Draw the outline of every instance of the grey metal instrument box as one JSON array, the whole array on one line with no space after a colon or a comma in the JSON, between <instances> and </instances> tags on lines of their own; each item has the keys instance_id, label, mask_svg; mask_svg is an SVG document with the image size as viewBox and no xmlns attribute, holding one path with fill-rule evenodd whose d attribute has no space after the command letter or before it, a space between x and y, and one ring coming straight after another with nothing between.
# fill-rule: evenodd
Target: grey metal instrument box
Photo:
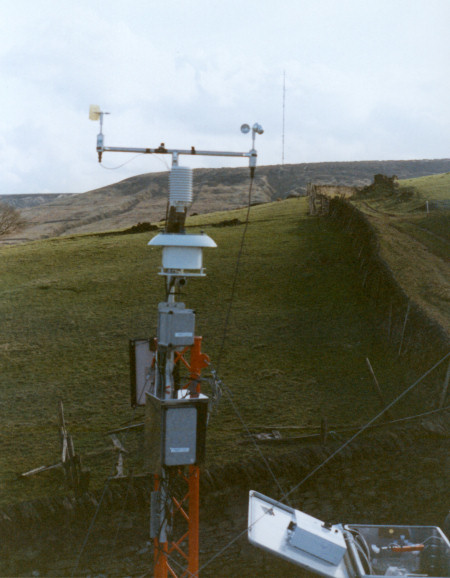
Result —
<instances>
[{"instance_id":1,"label":"grey metal instrument box","mask_svg":"<svg viewBox=\"0 0 450 578\"><path fill-rule=\"evenodd\" d=\"M174 407L166 409L165 420L165 436L163 448L164 460L167 466L194 464L196 460L197 407L189 406L180 408Z\"/></svg>"},{"instance_id":2,"label":"grey metal instrument box","mask_svg":"<svg viewBox=\"0 0 450 578\"><path fill-rule=\"evenodd\" d=\"M202 394L194 398L184 397L177 399L161 399L147 392L146 396L145 433L145 465L149 472L156 474L160 473L162 467L169 466L199 465L204 462L206 436L208 397ZM187 390L183 390L184 394L188 394Z\"/></svg>"},{"instance_id":3,"label":"grey metal instrument box","mask_svg":"<svg viewBox=\"0 0 450 578\"><path fill-rule=\"evenodd\" d=\"M195 312L190 309L186 309L183 303L178 302L176 303L160 303L158 309L158 330L157 332L158 346L167 347L183 347L193 345L195 332Z\"/></svg>"}]
</instances>

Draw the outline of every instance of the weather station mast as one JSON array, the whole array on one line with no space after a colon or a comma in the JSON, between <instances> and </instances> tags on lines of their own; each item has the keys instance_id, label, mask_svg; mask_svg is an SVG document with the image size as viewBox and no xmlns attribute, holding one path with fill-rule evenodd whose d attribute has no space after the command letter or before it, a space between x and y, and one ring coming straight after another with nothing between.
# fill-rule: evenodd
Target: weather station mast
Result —
<instances>
[{"instance_id":1,"label":"weather station mast","mask_svg":"<svg viewBox=\"0 0 450 578\"><path fill-rule=\"evenodd\" d=\"M168 215L164 232L158 234L147 244L162 248L162 265L159 272L165 283L165 300L158 305L157 335L155 339L130 341L132 406L145 406L144 447L144 461L146 469L154 478L154 490L151 495L150 536L154 544L154 578L199 576L199 533L200 467L204 461L209 398L201 392L201 371L209 365L209 357L201 351L202 337L195 336L195 312L176 299L189 278L206 276L203 264L203 249L216 247L214 240L205 234L188 234L184 231L187 212L193 200L193 169L179 165L179 158L184 155L249 158L250 178L254 177L257 158L255 136L264 132L260 124L240 126L242 134L252 133L252 148L247 152L216 151L189 149L167 149L163 143L157 148L106 147L103 132L103 117L107 114L96 105L91 105L89 115L90 120L100 121L100 131L97 137L97 149L99 163L104 152L123 152L139 154L167 154L172 156L172 165L169 177ZM181 370L188 373L185 378L181 378Z\"/></svg>"}]
</instances>

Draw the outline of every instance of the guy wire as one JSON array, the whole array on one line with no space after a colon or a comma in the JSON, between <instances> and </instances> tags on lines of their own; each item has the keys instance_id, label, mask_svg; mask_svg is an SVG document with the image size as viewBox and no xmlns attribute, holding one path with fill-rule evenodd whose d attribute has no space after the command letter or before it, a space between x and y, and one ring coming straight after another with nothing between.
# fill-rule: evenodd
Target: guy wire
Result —
<instances>
[{"instance_id":1,"label":"guy wire","mask_svg":"<svg viewBox=\"0 0 450 578\"><path fill-rule=\"evenodd\" d=\"M293 488L288 492L283 495L280 501L285 499L311 477L320 469L343 450L361 434L373 423L408 393L450 356L449 352L396 398L387 406L366 424L355 434L345 442L334 452L308 474ZM208 560L199 568L199 572L203 570L222 554L230 547L252 527L262 519L269 512L265 512L249 526L247 526L233 538L222 548Z\"/></svg>"},{"instance_id":2,"label":"guy wire","mask_svg":"<svg viewBox=\"0 0 450 578\"><path fill-rule=\"evenodd\" d=\"M255 171L251 170L247 210L244 230L242 235L241 242L237 258L232 286L230 302L229 303L225 320L221 344L216 365L216 373L218 373L222 357L227 336L229 322L234 299L236 291L241 258L242 257L246 234L248 229L253 185ZM257 451L282 495L284 491L270 465L254 438L252 438ZM251 433L241 414L232 396L230 389L224 386L226 392L233 409L241 423L247 434Z\"/></svg>"},{"instance_id":3,"label":"guy wire","mask_svg":"<svg viewBox=\"0 0 450 578\"><path fill-rule=\"evenodd\" d=\"M222 386L228 397L232 407L246 432L250 436L256 449L264 463L268 471L269 472L282 495L285 496L286 494L280 484L268 461L264 455L255 438L251 434L250 430L247 425L242 416L232 396L230 389L221 381Z\"/></svg>"},{"instance_id":4,"label":"guy wire","mask_svg":"<svg viewBox=\"0 0 450 578\"><path fill-rule=\"evenodd\" d=\"M254 181L254 170L251 172L249 189L248 194L248 203L244 230L242 234L241 242L236 262L232 286L230 299L225 319L222 338L217 360L216 367L218 372L220 365L228 330L228 326L236 290L241 258L242 257L246 234L248 229L253 185Z\"/></svg>"},{"instance_id":5,"label":"guy wire","mask_svg":"<svg viewBox=\"0 0 450 578\"><path fill-rule=\"evenodd\" d=\"M386 406L373 418L352 436L341 446L308 474L295 486L281 498L285 499L302 485L320 469L351 443L362 433L372 425L377 420L413 389L427 376L443 362L450 354L449 352L410 386L405 390L390 403Z\"/></svg>"}]
</instances>

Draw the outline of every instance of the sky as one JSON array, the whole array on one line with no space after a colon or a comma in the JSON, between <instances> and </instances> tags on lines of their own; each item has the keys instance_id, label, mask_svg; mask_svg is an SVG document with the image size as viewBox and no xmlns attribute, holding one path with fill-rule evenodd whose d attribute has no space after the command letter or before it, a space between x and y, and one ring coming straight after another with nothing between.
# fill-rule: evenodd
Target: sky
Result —
<instances>
[{"instance_id":1,"label":"sky","mask_svg":"<svg viewBox=\"0 0 450 578\"><path fill-rule=\"evenodd\" d=\"M105 145L156 148L163 141L168 148L190 148L247 152L251 147L251 136L240 133L240 124L260 122L265 132L256 138L259 165L306 162L450 158L450 0L20 0L0 0L0 194L82 192L105 186L137 174L169 170L170 156L105 153L100 166L95 149L99 125L88 118L90 104L98 104L106 113L104 125ZM182 157L181 164L194 167L248 166L247 160L210 157Z\"/></svg>"}]
</instances>

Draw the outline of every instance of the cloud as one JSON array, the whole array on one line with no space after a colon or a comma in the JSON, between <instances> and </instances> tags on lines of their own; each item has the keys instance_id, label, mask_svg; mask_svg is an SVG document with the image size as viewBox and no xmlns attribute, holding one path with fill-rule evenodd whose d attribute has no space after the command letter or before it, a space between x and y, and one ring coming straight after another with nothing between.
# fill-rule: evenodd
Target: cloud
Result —
<instances>
[{"instance_id":1,"label":"cloud","mask_svg":"<svg viewBox=\"0 0 450 578\"><path fill-rule=\"evenodd\" d=\"M137 158L116 171L105 171L96 163L95 136L99 126L87 120L88 106L94 102L113 114L105 119L106 144L153 148L163 142L172 147L224 150L249 150L252 140L238 132L242 122L260 122L266 130L257 142L260 163L272 164L281 162L283 71L286 75L285 124L285 162L290 162L448 156L450 115L447 104L450 85L446 71L450 50L446 24L450 16L450 4L439 0L406 1L370 0L315 1L287 0L279 4L258 0L216 2L203 0L159 3L137 0L88 1L27 0L6 4L0 26L0 103L3 114L0 118L0 192L78 192L109 184L137 173L165 169L161 161L151 157ZM246 161L208 158L190 158L185 161L192 166L245 166ZM104 163L113 167L130 160L129 155L105 155Z\"/></svg>"}]
</instances>

